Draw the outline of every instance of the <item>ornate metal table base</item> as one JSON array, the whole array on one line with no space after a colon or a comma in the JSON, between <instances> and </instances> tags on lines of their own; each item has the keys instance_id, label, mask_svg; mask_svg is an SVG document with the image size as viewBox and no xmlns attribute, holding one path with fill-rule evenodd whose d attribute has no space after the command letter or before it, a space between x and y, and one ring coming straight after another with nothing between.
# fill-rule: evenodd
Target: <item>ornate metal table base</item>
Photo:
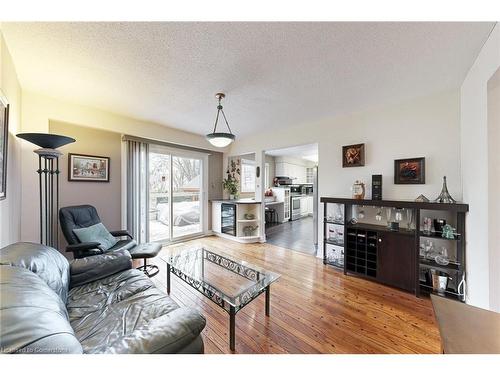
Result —
<instances>
[{"instance_id":1,"label":"ornate metal table base","mask_svg":"<svg viewBox=\"0 0 500 375\"><path fill-rule=\"evenodd\" d=\"M219 291L207 284L191 277L167 262L167 293L170 294L171 290L171 272L182 280L228 312L229 316L229 344L231 352L235 350L235 322L237 312L260 295L265 292L265 312L266 316L270 316L270 285L265 286L260 284L261 276L258 271L215 253L203 249L203 258L208 261L223 267L248 279L257 282L254 286L243 293L238 299L238 304L230 304Z\"/></svg>"}]
</instances>

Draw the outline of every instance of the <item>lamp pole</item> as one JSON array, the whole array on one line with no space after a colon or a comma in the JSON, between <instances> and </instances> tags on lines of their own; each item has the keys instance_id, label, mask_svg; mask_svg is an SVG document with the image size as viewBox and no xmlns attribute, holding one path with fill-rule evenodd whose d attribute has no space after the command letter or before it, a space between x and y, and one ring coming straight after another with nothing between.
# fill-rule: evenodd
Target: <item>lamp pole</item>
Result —
<instances>
[{"instance_id":1,"label":"lamp pole","mask_svg":"<svg viewBox=\"0 0 500 375\"><path fill-rule=\"evenodd\" d=\"M38 167L37 172L39 176L39 219L40 243L51 247L58 248L58 241L59 239L58 230L59 218L58 220L59 202L59 157L63 154L57 148L70 143L75 142L75 139L61 135L38 133L22 133L17 136L43 148L33 150L38 156Z\"/></svg>"}]
</instances>

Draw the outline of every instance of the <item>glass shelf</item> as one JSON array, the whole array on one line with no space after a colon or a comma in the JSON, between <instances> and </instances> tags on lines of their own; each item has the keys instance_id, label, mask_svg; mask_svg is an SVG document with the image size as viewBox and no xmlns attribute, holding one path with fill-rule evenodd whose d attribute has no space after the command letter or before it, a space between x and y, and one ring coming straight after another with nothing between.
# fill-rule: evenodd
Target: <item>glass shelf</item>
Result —
<instances>
[{"instance_id":1,"label":"glass shelf","mask_svg":"<svg viewBox=\"0 0 500 375\"><path fill-rule=\"evenodd\" d=\"M325 218L324 223L328 224L341 225L343 226L344 224L344 222L342 221L328 220L326 219Z\"/></svg>"},{"instance_id":2,"label":"glass shelf","mask_svg":"<svg viewBox=\"0 0 500 375\"><path fill-rule=\"evenodd\" d=\"M439 294L438 292L433 290L433 287L423 283L421 279L419 283L421 290L427 293L443 296L443 294ZM447 289L444 294L447 297L451 297L455 299L462 300L464 296L451 289Z\"/></svg>"},{"instance_id":3,"label":"glass shelf","mask_svg":"<svg viewBox=\"0 0 500 375\"><path fill-rule=\"evenodd\" d=\"M440 268L450 270L454 270L461 271L462 269L462 265L458 262L449 260L449 264L445 265L442 265L438 263L434 260L425 258L421 256L419 257L420 261L420 264L423 265L435 268Z\"/></svg>"},{"instance_id":4,"label":"glass shelf","mask_svg":"<svg viewBox=\"0 0 500 375\"><path fill-rule=\"evenodd\" d=\"M440 233L433 232L429 233L425 233L422 231L420 231L419 234L420 237L430 238L437 239L452 241L458 241L461 239L461 235L456 233L455 238L451 239L452 238L446 238L442 237Z\"/></svg>"},{"instance_id":5,"label":"glass shelf","mask_svg":"<svg viewBox=\"0 0 500 375\"><path fill-rule=\"evenodd\" d=\"M343 247L344 247L344 243L343 240L334 240L324 239L325 243L336 246Z\"/></svg>"}]
</instances>

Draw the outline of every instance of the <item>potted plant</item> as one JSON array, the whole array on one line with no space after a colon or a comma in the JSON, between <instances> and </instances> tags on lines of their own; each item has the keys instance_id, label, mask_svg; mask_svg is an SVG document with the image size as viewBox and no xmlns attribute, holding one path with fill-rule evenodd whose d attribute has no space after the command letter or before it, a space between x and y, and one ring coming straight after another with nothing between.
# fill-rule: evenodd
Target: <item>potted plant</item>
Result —
<instances>
[{"instance_id":1,"label":"potted plant","mask_svg":"<svg viewBox=\"0 0 500 375\"><path fill-rule=\"evenodd\" d=\"M225 179L223 179L223 188L228 191L230 200L231 199L235 199L238 193L238 183L236 179L230 175Z\"/></svg>"}]
</instances>

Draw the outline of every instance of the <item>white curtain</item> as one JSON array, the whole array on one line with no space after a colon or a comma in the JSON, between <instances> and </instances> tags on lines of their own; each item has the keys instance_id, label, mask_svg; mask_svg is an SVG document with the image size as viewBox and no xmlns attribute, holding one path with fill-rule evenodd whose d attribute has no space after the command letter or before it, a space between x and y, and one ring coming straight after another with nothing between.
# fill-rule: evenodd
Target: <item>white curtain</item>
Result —
<instances>
[{"instance_id":1,"label":"white curtain","mask_svg":"<svg viewBox=\"0 0 500 375\"><path fill-rule=\"evenodd\" d=\"M149 224L148 215L149 211L148 180L148 157L149 145L143 142L131 140L126 140L127 144L127 228L137 242L140 243L148 242L149 238Z\"/></svg>"}]
</instances>

